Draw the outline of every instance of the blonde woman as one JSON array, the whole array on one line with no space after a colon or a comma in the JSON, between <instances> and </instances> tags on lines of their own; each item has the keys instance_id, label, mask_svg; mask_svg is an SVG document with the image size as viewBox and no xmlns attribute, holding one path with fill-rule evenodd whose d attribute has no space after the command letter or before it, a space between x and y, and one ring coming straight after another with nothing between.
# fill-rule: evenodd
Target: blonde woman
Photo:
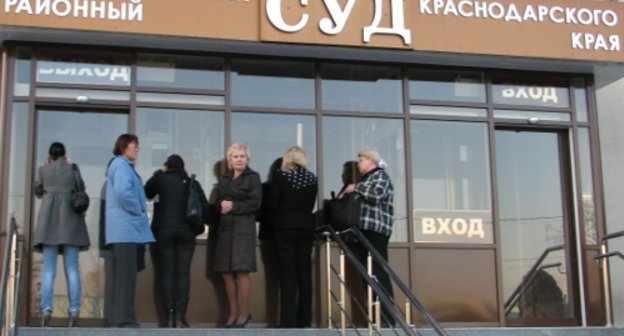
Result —
<instances>
[{"instance_id":1,"label":"blonde woman","mask_svg":"<svg viewBox=\"0 0 624 336\"><path fill-rule=\"evenodd\" d=\"M301 147L295 146L288 149L283 156L281 168L273 173L267 203L273 218L274 239L278 257L280 273L280 298L281 302L280 327L285 328L302 328L309 327L311 322L312 300L312 270L311 257L314 235L314 218L312 213L316 199L317 191L317 177L307 169L307 161L305 152Z\"/></svg>"},{"instance_id":2,"label":"blonde woman","mask_svg":"<svg viewBox=\"0 0 624 336\"><path fill-rule=\"evenodd\" d=\"M250 156L248 147L240 143L235 143L228 148L227 153L228 170L223 176L219 183L216 203L219 208L220 216L220 222L215 251L215 257L214 270L221 273L224 281L229 310L226 327L244 328L250 323L251 317L249 308L251 287L250 272L256 272L256 237L255 214L261 204L262 190L259 174L248 167Z\"/></svg>"}]
</instances>

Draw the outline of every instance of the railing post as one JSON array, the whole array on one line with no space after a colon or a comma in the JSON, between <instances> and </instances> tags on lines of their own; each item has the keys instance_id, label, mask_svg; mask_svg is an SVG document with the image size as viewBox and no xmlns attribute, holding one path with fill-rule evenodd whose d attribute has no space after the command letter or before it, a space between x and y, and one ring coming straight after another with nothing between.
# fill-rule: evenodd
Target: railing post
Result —
<instances>
[{"instance_id":1,"label":"railing post","mask_svg":"<svg viewBox=\"0 0 624 336\"><path fill-rule=\"evenodd\" d=\"M608 267L609 267L608 263L608 259L609 258L605 257L601 259L601 266L603 281L603 286L605 293L604 298L605 302L605 306L606 326L611 327L613 323L611 313L610 283L609 276ZM606 241L602 241L600 247L600 251L601 255L606 255L607 251Z\"/></svg>"},{"instance_id":2,"label":"railing post","mask_svg":"<svg viewBox=\"0 0 624 336\"><path fill-rule=\"evenodd\" d=\"M327 301L327 305L328 329L332 329L332 323L331 325L332 317L332 308L331 285L331 254L330 246L331 240L329 235L326 235L326 269Z\"/></svg>"},{"instance_id":3,"label":"railing post","mask_svg":"<svg viewBox=\"0 0 624 336\"><path fill-rule=\"evenodd\" d=\"M346 307L345 302L345 265L344 261L345 259L345 255L344 250L341 250L340 259L340 274L339 276L341 284L340 287L340 301L339 303L341 307L341 329L342 335L346 335L346 324L345 311Z\"/></svg>"},{"instance_id":4,"label":"railing post","mask_svg":"<svg viewBox=\"0 0 624 336\"><path fill-rule=\"evenodd\" d=\"M411 306L409 300L406 300L405 307L405 320L408 325L411 325Z\"/></svg>"},{"instance_id":5,"label":"railing post","mask_svg":"<svg viewBox=\"0 0 624 336\"><path fill-rule=\"evenodd\" d=\"M368 319L369 323L368 324L368 328L369 336L372 336L373 332L373 324L375 321L373 314L373 289L369 284L367 287L367 293ZM371 280L373 275L372 270L372 257L370 253L368 253L367 260L367 272L368 275Z\"/></svg>"}]
</instances>

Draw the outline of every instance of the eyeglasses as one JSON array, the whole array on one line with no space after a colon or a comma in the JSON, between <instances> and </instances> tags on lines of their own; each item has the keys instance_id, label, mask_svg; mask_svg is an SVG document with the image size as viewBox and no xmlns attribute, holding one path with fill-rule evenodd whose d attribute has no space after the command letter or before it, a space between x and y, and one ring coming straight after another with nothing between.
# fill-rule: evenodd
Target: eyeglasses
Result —
<instances>
[{"instance_id":1,"label":"eyeglasses","mask_svg":"<svg viewBox=\"0 0 624 336\"><path fill-rule=\"evenodd\" d=\"M129 148L132 147L136 148L138 150L140 148L138 144L134 143L132 143L128 145Z\"/></svg>"}]
</instances>

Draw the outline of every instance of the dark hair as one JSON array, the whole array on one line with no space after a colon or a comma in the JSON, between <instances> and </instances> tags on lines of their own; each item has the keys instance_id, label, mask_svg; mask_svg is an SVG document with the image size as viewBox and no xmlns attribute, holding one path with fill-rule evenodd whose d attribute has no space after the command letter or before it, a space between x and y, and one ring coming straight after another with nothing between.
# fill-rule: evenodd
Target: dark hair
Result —
<instances>
[{"instance_id":1,"label":"dark hair","mask_svg":"<svg viewBox=\"0 0 624 336\"><path fill-rule=\"evenodd\" d=\"M49 150L49 155L52 161L54 161L61 157L65 156L66 152L65 146L60 142L54 142L50 145Z\"/></svg>"},{"instance_id":2,"label":"dark hair","mask_svg":"<svg viewBox=\"0 0 624 336\"><path fill-rule=\"evenodd\" d=\"M139 141L137 136L132 134L121 134L117 139L114 146L113 153L114 155L119 156L117 155L122 155L124 151L128 146L130 144L134 142L138 145Z\"/></svg>"},{"instance_id":3,"label":"dark hair","mask_svg":"<svg viewBox=\"0 0 624 336\"><path fill-rule=\"evenodd\" d=\"M167 168L168 173L169 171L174 172L180 175L184 178L188 177L187 171L186 173L184 166L184 161L181 156L180 156L176 154L171 154L167 159L164 164Z\"/></svg>"}]
</instances>

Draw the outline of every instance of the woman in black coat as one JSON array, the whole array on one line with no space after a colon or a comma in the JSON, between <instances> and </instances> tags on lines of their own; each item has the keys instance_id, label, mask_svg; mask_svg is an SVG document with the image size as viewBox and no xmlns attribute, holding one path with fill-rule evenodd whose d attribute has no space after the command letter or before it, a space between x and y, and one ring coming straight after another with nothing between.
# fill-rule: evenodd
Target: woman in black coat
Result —
<instances>
[{"instance_id":1,"label":"woman in black coat","mask_svg":"<svg viewBox=\"0 0 624 336\"><path fill-rule=\"evenodd\" d=\"M184 168L184 160L178 155L174 154L168 157L162 168L156 171L146 184L145 189L146 196L151 199L158 195L159 199L154 206L154 214L151 228L155 234L159 264L158 270L163 292L163 300L167 315L167 327L190 327L185 317L189 299L190 281L190 268L196 242L194 233L189 223L186 222L185 217L189 178Z\"/></svg>"},{"instance_id":2,"label":"woman in black coat","mask_svg":"<svg viewBox=\"0 0 624 336\"><path fill-rule=\"evenodd\" d=\"M236 142L227 149L228 170L219 182L216 204L219 208L220 215L219 230L215 250L214 271L222 273L229 309L226 327L246 327L252 318L249 309L250 301L251 284L249 272L256 272L256 223L255 214L261 205L262 189L259 174L248 167L250 157L248 149L245 145Z\"/></svg>"},{"instance_id":3,"label":"woman in black coat","mask_svg":"<svg viewBox=\"0 0 624 336\"><path fill-rule=\"evenodd\" d=\"M316 201L317 189L317 179L315 175L307 170L307 161L304 150L300 147L295 146L288 149L283 157L281 168L274 172L269 189L268 207L272 212L275 245L277 249L280 273L281 304L280 327L289 328L302 328L310 326L312 306L312 269L311 256L314 237L314 218L312 212Z\"/></svg>"}]
</instances>

